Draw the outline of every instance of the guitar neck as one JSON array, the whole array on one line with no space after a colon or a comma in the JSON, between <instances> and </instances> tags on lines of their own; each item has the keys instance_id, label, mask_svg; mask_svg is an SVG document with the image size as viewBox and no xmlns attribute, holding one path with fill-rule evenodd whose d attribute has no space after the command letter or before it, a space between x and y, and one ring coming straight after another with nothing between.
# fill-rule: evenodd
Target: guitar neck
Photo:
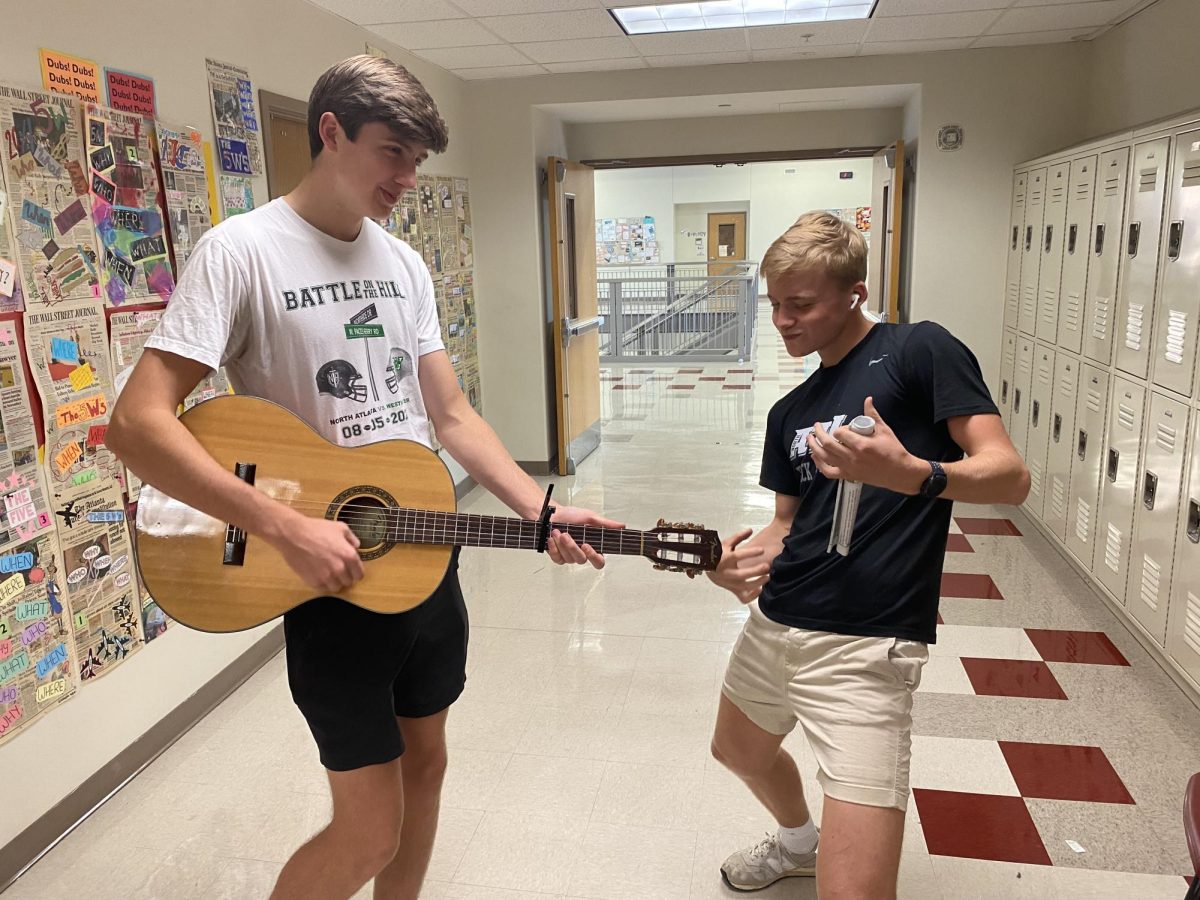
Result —
<instances>
[{"instance_id":1,"label":"guitar neck","mask_svg":"<svg viewBox=\"0 0 1200 900\"><path fill-rule=\"evenodd\" d=\"M540 525L537 521L521 519L404 508L394 508L389 511L389 539L394 542L530 549L538 549ZM643 555L646 545L646 532L629 529L616 529L590 525L551 523L554 529L568 533L580 545L586 543L603 555Z\"/></svg>"}]
</instances>

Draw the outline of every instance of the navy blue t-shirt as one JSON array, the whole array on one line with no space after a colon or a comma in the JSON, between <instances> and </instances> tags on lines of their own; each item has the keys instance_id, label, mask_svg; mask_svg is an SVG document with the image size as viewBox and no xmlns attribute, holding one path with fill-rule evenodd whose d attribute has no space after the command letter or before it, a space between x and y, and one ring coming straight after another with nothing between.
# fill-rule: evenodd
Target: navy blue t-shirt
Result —
<instances>
[{"instance_id":1,"label":"navy blue t-shirt","mask_svg":"<svg viewBox=\"0 0 1200 900\"><path fill-rule=\"evenodd\" d=\"M951 438L946 420L961 415L998 414L973 353L939 324L924 322L915 324L877 324L837 365L821 368L774 405L768 418L760 484L769 491L801 498L798 512L758 602L764 615L791 627L853 635L891 637L933 643L945 549L952 507L949 499L928 499L863 485L849 557L827 551L838 482L824 477L809 456L806 438L817 421L829 432L864 412L865 398L873 396L876 409L907 450L919 458L944 462L961 460L963 452Z\"/></svg>"}]
</instances>

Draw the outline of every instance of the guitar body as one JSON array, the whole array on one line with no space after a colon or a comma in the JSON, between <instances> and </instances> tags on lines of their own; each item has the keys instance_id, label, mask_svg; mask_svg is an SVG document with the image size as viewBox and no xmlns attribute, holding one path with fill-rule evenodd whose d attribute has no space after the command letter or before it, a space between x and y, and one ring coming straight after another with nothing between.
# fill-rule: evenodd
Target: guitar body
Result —
<instances>
[{"instance_id":1,"label":"guitar body","mask_svg":"<svg viewBox=\"0 0 1200 900\"><path fill-rule=\"evenodd\" d=\"M449 544L392 543L383 539L382 525L374 523L382 507L398 505L452 513L456 508L454 484L443 462L432 450L412 441L391 440L354 448L341 447L324 439L293 414L269 401L246 396L223 396L201 403L183 414L180 420L227 472L252 465L255 488L309 515L345 520L354 516L366 577L338 596L345 600L378 613L404 612L420 604L439 587L453 551ZM136 554L144 585L164 612L198 631L225 632L244 630L266 622L312 598L314 593L270 546L257 536L245 534L146 485L138 503Z\"/></svg>"}]
</instances>

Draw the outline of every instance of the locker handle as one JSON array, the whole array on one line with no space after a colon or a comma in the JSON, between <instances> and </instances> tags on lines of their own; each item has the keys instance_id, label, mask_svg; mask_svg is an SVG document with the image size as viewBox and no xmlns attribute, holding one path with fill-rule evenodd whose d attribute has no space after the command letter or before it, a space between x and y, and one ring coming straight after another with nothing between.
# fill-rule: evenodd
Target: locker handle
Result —
<instances>
[{"instance_id":1,"label":"locker handle","mask_svg":"<svg viewBox=\"0 0 1200 900\"><path fill-rule=\"evenodd\" d=\"M1168 250L1168 259L1175 260L1179 258L1181 251L1181 247L1185 223L1183 220L1170 223Z\"/></svg>"},{"instance_id":2,"label":"locker handle","mask_svg":"<svg viewBox=\"0 0 1200 900\"><path fill-rule=\"evenodd\" d=\"M1143 496L1142 501L1144 507L1148 510L1154 510L1156 492L1158 480L1157 476L1147 469L1144 477Z\"/></svg>"},{"instance_id":3,"label":"locker handle","mask_svg":"<svg viewBox=\"0 0 1200 900\"><path fill-rule=\"evenodd\" d=\"M1095 241L1095 249L1094 251L1096 255L1102 255L1104 246L1104 242L1106 227L1103 223L1096 226Z\"/></svg>"},{"instance_id":4,"label":"locker handle","mask_svg":"<svg viewBox=\"0 0 1200 900\"><path fill-rule=\"evenodd\" d=\"M1021 401L1021 393L1020 389L1014 389L1013 413L1020 413Z\"/></svg>"},{"instance_id":5,"label":"locker handle","mask_svg":"<svg viewBox=\"0 0 1200 900\"><path fill-rule=\"evenodd\" d=\"M1026 226L1025 245L1025 250L1027 251L1031 250L1032 242L1032 226Z\"/></svg>"},{"instance_id":6,"label":"locker handle","mask_svg":"<svg viewBox=\"0 0 1200 900\"><path fill-rule=\"evenodd\" d=\"M1019 238L1019 226L1014 225L1012 229L1011 247L1014 251L1018 248Z\"/></svg>"},{"instance_id":7,"label":"locker handle","mask_svg":"<svg viewBox=\"0 0 1200 900\"><path fill-rule=\"evenodd\" d=\"M1053 440L1055 444L1060 443L1061 434L1062 418L1062 414L1054 414L1053 419Z\"/></svg>"},{"instance_id":8,"label":"locker handle","mask_svg":"<svg viewBox=\"0 0 1200 900\"><path fill-rule=\"evenodd\" d=\"M1191 542L1200 544L1200 503L1189 498L1186 536Z\"/></svg>"},{"instance_id":9,"label":"locker handle","mask_svg":"<svg viewBox=\"0 0 1200 900\"><path fill-rule=\"evenodd\" d=\"M1032 427L1037 428L1039 420L1040 405L1039 401L1035 399L1033 402L1031 420Z\"/></svg>"},{"instance_id":10,"label":"locker handle","mask_svg":"<svg viewBox=\"0 0 1200 900\"><path fill-rule=\"evenodd\" d=\"M1053 225L1047 225L1045 229L1044 246L1044 253L1050 253L1051 251L1053 230Z\"/></svg>"},{"instance_id":11,"label":"locker handle","mask_svg":"<svg viewBox=\"0 0 1200 900\"><path fill-rule=\"evenodd\" d=\"M1001 388L1001 405L1007 404L1009 387L1009 384L1007 380L1003 378Z\"/></svg>"},{"instance_id":12,"label":"locker handle","mask_svg":"<svg viewBox=\"0 0 1200 900\"><path fill-rule=\"evenodd\" d=\"M1108 452L1107 477L1110 482L1115 483L1118 475L1119 459L1120 454L1118 450L1114 448L1110 448Z\"/></svg>"},{"instance_id":13,"label":"locker handle","mask_svg":"<svg viewBox=\"0 0 1200 900\"><path fill-rule=\"evenodd\" d=\"M1085 461L1088 436L1086 430L1080 429L1078 433L1077 452L1078 459Z\"/></svg>"},{"instance_id":14,"label":"locker handle","mask_svg":"<svg viewBox=\"0 0 1200 900\"><path fill-rule=\"evenodd\" d=\"M1073 254L1075 253L1078 231L1078 225L1073 224L1069 227L1068 238L1068 253Z\"/></svg>"},{"instance_id":15,"label":"locker handle","mask_svg":"<svg viewBox=\"0 0 1200 900\"><path fill-rule=\"evenodd\" d=\"M1140 221L1134 223L1130 223L1129 227L1127 247L1127 252L1128 256L1133 257L1137 255L1140 238Z\"/></svg>"}]
</instances>

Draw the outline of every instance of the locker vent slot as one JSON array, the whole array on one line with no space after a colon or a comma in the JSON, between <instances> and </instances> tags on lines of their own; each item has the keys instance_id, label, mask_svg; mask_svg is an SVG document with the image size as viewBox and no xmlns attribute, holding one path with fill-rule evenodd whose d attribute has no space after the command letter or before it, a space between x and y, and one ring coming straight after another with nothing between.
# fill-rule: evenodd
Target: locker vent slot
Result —
<instances>
[{"instance_id":1,"label":"locker vent slot","mask_svg":"<svg viewBox=\"0 0 1200 900\"><path fill-rule=\"evenodd\" d=\"M1038 381L1045 386L1050 386L1052 378L1052 367L1049 358L1043 357L1038 368Z\"/></svg>"},{"instance_id":2,"label":"locker vent slot","mask_svg":"<svg viewBox=\"0 0 1200 900\"><path fill-rule=\"evenodd\" d=\"M1188 590L1187 595L1183 637L1185 642L1193 652L1200 654L1200 598Z\"/></svg>"},{"instance_id":3,"label":"locker vent slot","mask_svg":"<svg viewBox=\"0 0 1200 900\"><path fill-rule=\"evenodd\" d=\"M1119 403L1118 410L1118 425L1128 431L1134 431L1135 418L1136 414L1134 409L1128 406L1123 403Z\"/></svg>"},{"instance_id":4,"label":"locker vent slot","mask_svg":"<svg viewBox=\"0 0 1200 900\"><path fill-rule=\"evenodd\" d=\"M1089 387L1087 397L1087 408L1093 412L1100 412L1102 404L1101 392L1097 388Z\"/></svg>"},{"instance_id":5,"label":"locker vent slot","mask_svg":"<svg viewBox=\"0 0 1200 900\"><path fill-rule=\"evenodd\" d=\"M1191 187L1200 186L1200 159L1196 159L1184 166L1182 185L1184 187Z\"/></svg>"},{"instance_id":6,"label":"locker vent slot","mask_svg":"<svg viewBox=\"0 0 1200 900\"><path fill-rule=\"evenodd\" d=\"M1066 486L1062 478L1055 474L1052 481L1052 489L1051 496L1052 508L1055 519L1060 521L1065 520L1066 514Z\"/></svg>"},{"instance_id":7,"label":"locker vent slot","mask_svg":"<svg viewBox=\"0 0 1200 900\"><path fill-rule=\"evenodd\" d=\"M1041 467L1035 459L1034 461L1027 461L1027 464L1030 476L1030 496L1040 496L1042 492L1042 472Z\"/></svg>"},{"instance_id":8,"label":"locker vent slot","mask_svg":"<svg viewBox=\"0 0 1200 900\"><path fill-rule=\"evenodd\" d=\"M1036 287L1030 286L1025 291L1023 297L1024 303L1022 312L1027 318L1032 320L1036 316L1037 300L1037 294Z\"/></svg>"},{"instance_id":9,"label":"locker vent slot","mask_svg":"<svg viewBox=\"0 0 1200 900\"><path fill-rule=\"evenodd\" d=\"M1048 288L1042 292L1043 300L1041 306L1041 311L1043 322L1052 326L1056 324L1058 317L1058 297L1056 288Z\"/></svg>"},{"instance_id":10,"label":"locker vent slot","mask_svg":"<svg viewBox=\"0 0 1200 900\"><path fill-rule=\"evenodd\" d=\"M1142 599L1152 611L1158 611L1158 600L1161 581L1161 567L1148 556L1144 554L1142 578L1140 593Z\"/></svg>"},{"instance_id":11,"label":"locker vent slot","mask_svg":"<svg viewBox=\"0 0 1200 900\"><path fill-rule=\"evenodd\" d=\"M1081 201L1085 201L1090 197L1093 185L1091 181L1085 181L1078 184L1076 189L1075 198Z\"/></svg>"},{"instance_id":12,"label":"locker vent slot","mask_svg":"<svg viewBox=\"0 0 1200 900\"><path fill-rule=\"evenodd\" d=\"M1075 532L1076 536L1080 542L1086 545L1088 543L1090 534L1090 505L1080 498L1077 501Z\"/></svg>"},{"instance_id":13,"label":"locker vent slot","mask_svg":"<svg viewBox=\"0 0 1200 900\"><path fill-rule=\"evenodd\" d=\"M1161 422L1156 426L1156 445L1162 449L1170 455L1174 457L1178 434L1177 430Z\"/></svg>"},{"instance_id":14,"label":"locker vent slot","mask_svg":"<svg viewBox=\"0 0 1200 900\"><path fill-rule=\"evenodd\" d=\"M1059 391L1062 397L1069 399L1074 385L1074 381L1071 377L1072 373L1069 369L1060 380Z\"/></svg>"},{"instance_id":15,"label":"locker vent slot","mask_svg":"<svg viewBox=\"0 0 1200 900\"><path fill-rule=\"evenodd\" d=\"M1121 531L1111 523L1108 524L1105 546L1105 565L1114 573L1119 573L1122 550L1123 537Z\"/></svg>"},{"instance_id":16,"label":"locker vent slot","mask_svg":"<svg viewBox=\"0 0 1200 900\"><path fill-rule=\"evenodd\" d=\"M1121 179L1119 174L1110 174L1105 178L1104 187L1104 197L1115 197L1120 195L1121 191Z\"/></svg>"},{"instance_id":17,"label":"locker vent slot","mask_svg":"<svg viewBox=\"0 0 1200 900\"><path fill-rule=\"evenodd\" d=\"M1076 332L1079 330L1079 324L1081 304L1081 295L1077 292L1071 292L1067 294L1067 300L1064 313L1067 331Z\"/></svg>"},{"instance_id":18,"label":"locker vent slot","mask_svg":"<svg viewBox=\"0 0 1200 900\"><path fill-rule=\"evenodd\" d=\"M1142 338L1144 319L1144 304L1131 303L1127 315L1125 342L1126 347L1131 350L1137 352L1142 349Z\"/></svg>"},{"instance_id":19,"label":"locker vent slot","mask_svg":"<svg viewBox=\"0 0 1200 900\"><path fill-rule=\"evenodd\" d=\"M1168 324L1166 338L1166 347L1164 355L1167 361L1176 364L1182 364L1184 359L1187 329L1187 312L1180 310L1170 309L1168 316Z\"/></svg>"},{"instance_id":20,"label":"locker vent slot","mask_svg":"<svg viewBox=\"0 0 1200 900\"><path fill-rule=\"evenodd\" d=\"M1092 326L1092 336L1099 341L1107 340L1109 312L1112 298L1097 296L1094 311Z\"/></svg>"},{"instance_id":21,"label":"locker vent slot","mask_svg":"<svg viewBox=\"0 0 1200 900\"><path fill-rule=\"evenodd\" d=\"M1157 176L1158 172L1157 168L1153 168L1139 173L1139 192L1150 192L1155 190L1157 181Z\"/></svg>"}]
</instances>

